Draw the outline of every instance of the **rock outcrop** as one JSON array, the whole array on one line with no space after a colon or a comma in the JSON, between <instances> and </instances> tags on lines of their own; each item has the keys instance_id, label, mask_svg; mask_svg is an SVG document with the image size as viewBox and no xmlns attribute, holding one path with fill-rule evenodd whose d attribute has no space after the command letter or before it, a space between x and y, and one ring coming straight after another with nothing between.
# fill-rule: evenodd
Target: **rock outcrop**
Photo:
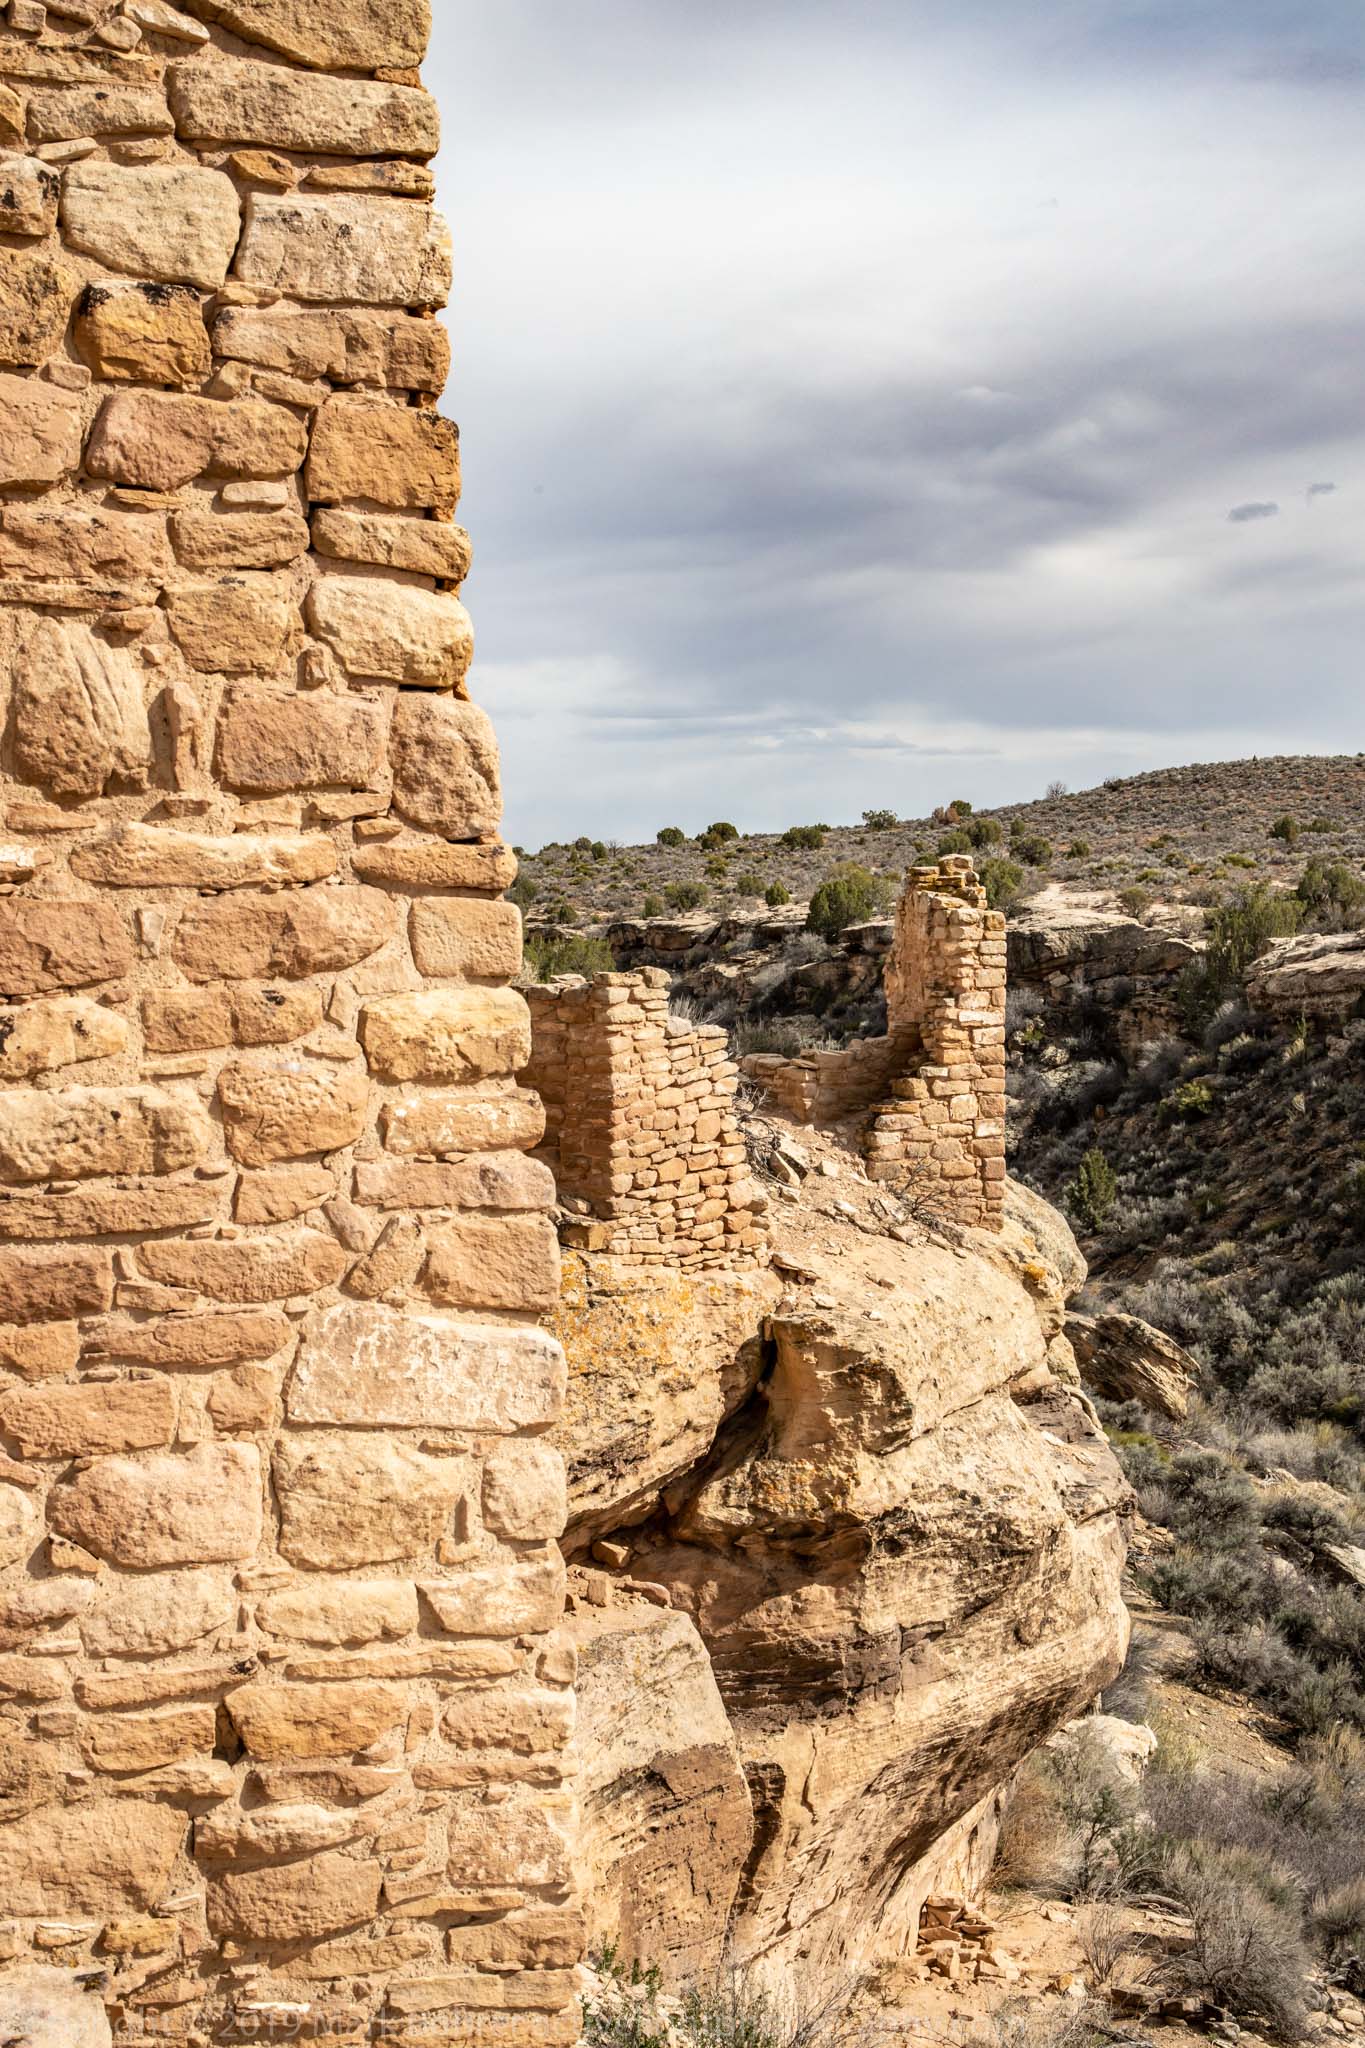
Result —
<instances>
[{"instance_id":1,"label":"rock outcrop","mask_svg":"<svg viewBox=\"0 0 1365 2048\"><path fill-rule=\"evenodd\" d=\"M1102 1396L1118 1402L1134 1400L1153 1411L1174 1420L1183 1420L1188 1412L1189 1396L1200 1375L1197 1362L1180 1344L1139 1317L1111 1311L1098 1316L1069 1315L1066 1328L1084 1383Z\"/></svg>"},{"instance_id":2,"label":"rock outcrop","mask_svg":"<svg viewBox=\"0 0 1365 2048\"><path fill-rule=\"evenodd\" d=\"M1304 1015L1328 1021L1343 1021L1359 1013L1365 994L1365 932L1307 934L1275 942L1253 968L1248 981L1248 997L1254 1006L1293 1021Z\"/></svg>"}]
</instances>

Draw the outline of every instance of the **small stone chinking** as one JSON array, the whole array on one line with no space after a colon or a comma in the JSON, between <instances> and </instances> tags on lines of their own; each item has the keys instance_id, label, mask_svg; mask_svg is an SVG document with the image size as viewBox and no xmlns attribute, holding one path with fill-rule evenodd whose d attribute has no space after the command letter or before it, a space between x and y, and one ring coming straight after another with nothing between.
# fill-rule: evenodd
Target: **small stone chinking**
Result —
<instances>
[{"instance_id":1,"label":"small stone chinking","mask_svg":"<svg viewBox=\"0 0 1365 2048\"><path fill-rule=\"evenodd\" d=\"M435 409L448 369L449 236L431 206L438 111L418 78L431 24L425 0L11 0L0 8L0 673L5 689L0 902L0 2033L69 2048L280 2039L555 2048L575 2039L580 1923L571 1887L573 1658L561 1637L564 1468L543 1440L564 1398L563 1355L535 1323L558 1294L541 1105L515 1081L531 1050L501 812L495 736L469 696L457 432Z\"/></svg>"}]
</instances>

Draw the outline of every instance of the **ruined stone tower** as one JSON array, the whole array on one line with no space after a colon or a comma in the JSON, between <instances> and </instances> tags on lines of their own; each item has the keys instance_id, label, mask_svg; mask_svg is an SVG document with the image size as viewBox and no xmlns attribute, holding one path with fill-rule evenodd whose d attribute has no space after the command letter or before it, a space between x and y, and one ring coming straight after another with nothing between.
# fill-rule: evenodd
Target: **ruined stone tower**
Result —
<instances>
[{"instance_id":1,"label":"ruined stone tower","mask_svg":"<svg viewBox=\"0 0 1365 2048\"><path fill-rule=\"evenodd\" d=\"M452 2044L492 2030L512 2048L571 2042L578 1925L570 1896L572 1659L561 1645L563 1466L541 1440L562 1402L563 1357L533 1319L556 1299L557 1259L539 1103L514 1080L530 1053L526 1005L506 987L521 958L491 727L465 692L471 655L455 429L435 409L448 367L449 237L431 208L437 108L419 84L430 0L9 0L0 34L0 800L0 2019L59 2042L157 2043L284 2038Z\"/></svg>"}]
</instances>

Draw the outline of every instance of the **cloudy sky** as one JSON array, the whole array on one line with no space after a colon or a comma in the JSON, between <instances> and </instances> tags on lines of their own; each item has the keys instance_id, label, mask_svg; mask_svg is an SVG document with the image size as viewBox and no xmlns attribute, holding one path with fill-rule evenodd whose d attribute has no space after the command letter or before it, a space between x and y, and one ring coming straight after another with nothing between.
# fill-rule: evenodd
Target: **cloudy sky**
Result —
<instances>
[{"instance_id":1,"label":"cloudy sky","mask_svg":"<svg viewBox=\"0 0 1365 2048\"><path fill-rule=\"evenodd\" d=\"M992 803L1165 763L1278 751L1355 751L1364 744L1360 676L1365 603L1365 14L1358 0L496 0L441 0L429 79L446 112L441 194L456 234L455 371L448 404L463 430L479 657L474 685L504 739L510 837L532 845L581 831L627 840L728 816L748 830L853 818L873 804L911 815L958 793Z\"/></svg>"}]
</instances>

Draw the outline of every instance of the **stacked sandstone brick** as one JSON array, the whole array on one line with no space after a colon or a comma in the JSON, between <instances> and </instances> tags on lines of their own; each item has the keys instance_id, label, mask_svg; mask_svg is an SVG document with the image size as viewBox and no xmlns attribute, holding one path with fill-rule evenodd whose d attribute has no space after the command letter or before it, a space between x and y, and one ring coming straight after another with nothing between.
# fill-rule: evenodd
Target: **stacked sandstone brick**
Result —
<instances>
[{"instance_id":1,"label":"stacked sandstone brick","mask_svg":"<svg viewBox=\"0 0 1365 2048\"><path fill-rule=\"evenodd\" d=\"M899 905L886 976L888 1034L832 1053L810 1055L795 1061L757 1055L744 1062L744 1070L789 1117L821 1126L859 1120L871 1179L891 1183L927 1208L969 1225L997 1228L1003 1211L1005 1177L1005 1039L1006 949L1004 916L987 908L985 894L969 858L953 856L912 871Z\"/></svg>"},{"instance_id":2,"label":"stacked sandstone brick","mask_svg":"<svg viewBox=\"0 0 1365 2048\"><path fill-rule=\"evenodd\" d=\"M555 1300L557 1258L538 1104L512 1078L530 1053L526 1005L505 986L520 962L491 728L464 691L470 653L455 430L434 410L447 368L448 236L430 206L437 111L419 81L427 0L12 0L0 30L0 664L5 690L0 923L0 2036L91 2042L102 1999L121 2044L279 2038L456 2043L491 2030L516 2048L572 2041L578 1922L570 1900L572 1659L561 1645L563 1466L541 1441L563 1398L563 1355L531 1320ZM63 1994L87 2007L38 2024Z\"/></svg>"},{"instance_id":3,"label":"stacked sandstone brick","mask_svg":"<svg viewBox=\"0 0 1365 2048\"><path fill-rule=\"evenodd\" d=\"M543 1157L553 1168L563 1199L588 1211L588 1219L565 1224L566 1241L631 1263L688 1270L749 1267L767 1260L764 1199L751 1177L735 1113L737 1074L724 1029L683 1025L669 1016L668 973L652 968L638 974L602 973L589 983L572 977L529 990L534 1052L527 1078L546 1104L547 1128Z\"/></svg>"}]
</instances>

